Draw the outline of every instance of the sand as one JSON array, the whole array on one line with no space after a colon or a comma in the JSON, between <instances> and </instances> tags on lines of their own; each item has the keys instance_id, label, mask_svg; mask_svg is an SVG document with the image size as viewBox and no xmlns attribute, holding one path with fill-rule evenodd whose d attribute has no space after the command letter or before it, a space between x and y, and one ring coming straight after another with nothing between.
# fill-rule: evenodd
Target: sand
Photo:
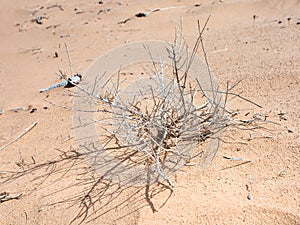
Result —
<instances>
[{"instance_id":1,"label":"sand","mask_svg":"<svg viewBox=\"0 0 300 225\"><path fill-rule=\"evenodd\" d=\"M76 216L81 207L78 201L68 203L67 199L80 193L85 188L79 180L79 173L87 173L88 164L83 161L62 177L71 162L43 167L6 181L11 175L10 171L25 171L33 166L58 158L61 152L77 149L72 122L72 96L63 88L40 94L39 90L62 80L55 74L60 69L70 77L69 62L63 43L67 43L72 62L73 73L84 73L97 58L114 48L133 41L152 40L173 41L175 30L182 18L183 35L191 47L197 38L197 19L203 24L207 17L211 15L204 37L205 48L210 66L220 87L225 89L227 82L233 83L243 80L235 90L263 107L259 108L236 99L229 102L227 106L242 113L267 115L269 120L277 124L271 126L272 132L263 131L250 133L231 130L224 134L224 141L209 169L200 172L196 162L178 172L173 178L175 187L172 191L161 185L155 187L149 192L132 187L127 188L120 194L112 193L95 204L82 224L294 224L300 224L300 163L300 140L299 135L300 119L300 49L299 0L248 0L158 1L102 1L63 1L13 0L2 2L0 12L1 21L0 28L0 147L14 139L36 121L37 125L14 143L0 151L0 192L8 192L10 196L23 195L16 199L0 203L0 224L69 224ZM145 17L136 18L134 14L157 8L163 9L152 13ZM251 162L243 164L226 159L222 156L238 157ZM10 109L25 108L16 112ZM244 144L234 142L240 139ZM101 193L101 189L96 189L96 193ZM75 220L75 225L82 220Z\"/></svg>"}]
</instances>

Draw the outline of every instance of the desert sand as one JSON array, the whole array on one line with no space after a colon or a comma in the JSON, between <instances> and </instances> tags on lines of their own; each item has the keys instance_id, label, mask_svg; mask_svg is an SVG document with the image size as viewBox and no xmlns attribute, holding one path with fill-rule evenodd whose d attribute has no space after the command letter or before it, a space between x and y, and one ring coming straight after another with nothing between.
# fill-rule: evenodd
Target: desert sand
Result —
<instances>
[{"instance_id":1,"label":"desert sand","mask_svg":"<svg viewBox=\"0 0 300 225\"><path fill-rule=\"evenodd\" d=\"M0 16L0 111L0 148L15 138L37 120L37 125L15 142L0 151L0 193L20 197L0 203L0 224L18 224L41 225L80 223L85 224L288 224L300 224L300 140L299 135L300 119L300 0L211 0L193 1L187 0L139 1L135 0L103 1L64 0L52 1L31 0L25 1L1 1ZM228 101L229 107L242 113L267 115L268 119L276 123L270 132L262 130L253 133L231 130L224 134L225 140L212 163L205 171L201 172L196 161L181 169L173 178L174 190L159 185L146 194L145 190L132 187L126 188L119 194L111 195L111 199L97 202L86 218L82 217L73 221L84 206L77 201L67 201L70 197L75 196L87 187L78 185L78 176L88 165L81 162L80 169L73 169L67 173L69 167L63 163L40 168L10 179L11 172L24 171L32 166L48 162L65 152L77 148L72 121L72 98L64 88L54 89L47 93L39 93L40 89L61 81L55 73L61 70L70 77L69 63L64 44L68 45L73 73L84 73L97 58L114 48L130 42L148 40L173 41L175 30L182 19L183 35L191 47L198 36L197 19L203 24L210 14L210 19L204 34L204 44L210 66L221 89L225 89L228 81L232 84L242 80L235 90L263 107L259 108L242 101ZM241 158L250 161L244 164L237 161L230 161L222 156ZM164 9L150 13L147 17L134 17L138 13L144 13L157 8ZM25 108L16 112L10 109Z\"/></svg>"}]
</instances>

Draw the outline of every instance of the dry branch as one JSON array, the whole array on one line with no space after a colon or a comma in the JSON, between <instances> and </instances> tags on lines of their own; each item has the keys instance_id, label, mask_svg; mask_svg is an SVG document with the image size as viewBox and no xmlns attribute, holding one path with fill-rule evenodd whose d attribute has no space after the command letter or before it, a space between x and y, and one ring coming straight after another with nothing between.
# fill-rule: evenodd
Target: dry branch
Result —
<instances>
[{"instance_id":1,"label":"dry branch","mask_svg":"<svg viewBox=\"0 0 300 225\"><path fill-rule=\"evenodd\" d=\"M12 200L17 199L18 199L23 195L21 194L14 196L9 195L9 193L7 192L4 192L0 193L0 203L1 203Z\"/></svg>"},{"instance_id":2,"label":"dry branch","mask_svg":"<svg viewBox=\"0 0 300 225\"><path fill-rule=\"evenodd\" d=\"M19 135L14 139L1 147L0 146L0 151L4 149L15 142L22 137L31 130L37 125L38 121L35 122L27 128Z\"/></svg>"}]
</instances>

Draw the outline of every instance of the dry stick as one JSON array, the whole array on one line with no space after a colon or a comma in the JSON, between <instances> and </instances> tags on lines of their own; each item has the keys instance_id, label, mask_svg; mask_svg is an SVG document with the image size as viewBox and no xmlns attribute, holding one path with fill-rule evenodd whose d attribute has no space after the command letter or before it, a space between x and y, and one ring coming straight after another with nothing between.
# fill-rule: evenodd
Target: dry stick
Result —
<instances>
[{"instance_id":1,"label":"dry stick","mask_svg":"<svg viewBox=\"0 0 300 225\"><path fill-rule=\"evenodd\" d=\"M160 8L156 8L150 11L151 12L163 11L173 9L183 8L187 8L189 6L168 6L170 7Z\"/></svg>"},{"instance_id":2,"label":"dry stick","mask_svg":"<svg viewBox=\"0 0 300 225\"><path fill-rule=\"evenodd\" d=\"M184 75L184 81L183 85L185 86L187 75L191 66L195 56L198 50L200 42L202 42L202 35L207 25L210 18L210 14L206 21L201 31L200 28L200 24L198 19L198 23L199 35L198 37L195 44L194 45L192 53L188 63L187 68ZM206 60L207 66L208 64ZM206 56L206 53L205 54Z\"/></svg>"},{"instance_id":3,"label":"dry stick","mask_svg":"<svg viewBox=\"0 0 300 225\"><path fill-rule=\"evenodd\" d=\"M245 164L253 162L250 160L248 160L246 161L233 166L227 167L226 167L220 170L225 170L237 167Z\"/></svg>"},{"instance_id":4,"label":"dry stick","mask_svg":"<svg viewBox=\"0 0 300 225\"><path fill-rule=\"evenodd\" d=\"M244 97L239 94L231 92L228 92L228 90L226 91L222 91L216 90L216 93L230 95L232 95L239 98L252 104L260 108L264 108L263 107L256 103ZM213 91L211 90L202 90L205 91ZM233 88L229 88L229 90L231 89Z\"/></svg>"},{"instance_id":5,"label":"dry stick","mask_svg":"<svg viewBox=\"0 0 300 225\"><path fill-rule=\"evenodd\" d=\"M229 84L228 80L226 86L225 100L224 101L224 108L226 106L228 98ZM225 113L225 110L224 111ZM224 116L224 113L223 114Z\"/></svg>"},{"instance_id":6,"label":"dry stick","mask_svg":"<svg viewBox=\"0 0 300 225\"><path fill-rule=\"evenodd\" d=\"M202 36L205 29L207 25L210 18L210 14L206 21L201 31L200 26L200 22L198 19L198 23L199 35L200 39L199 39L202 49L205 60L207 67L210 79L211 87L212 92L214 101L215 101L215 96L216 94L213 86L213 82L211 70L209 65L207 55L204 47L203 38Z\"/></svg>"},{"instance_id":7,"label":"dry stick","mask_svg":"<svg viewBox=\"0 0 300 225\"><path fill-rule=\"evenodd\" d=\"M243 159L242 158L238 158L230 157L224 155L223 158L233 161L242 161Z\"/></svg>"},{"instance_id":8,"label":"dry stick","mask_svg":"<svg viewBox=\"0 0 300 225\"><path fill-rule=\"evenodd\" d=\"M22 137L37 125L38 121L35 121L32 125L25 129L21 134L11 141L0 148L0 151L4 149L16 141Z\"/></svg>"},{"instance_id":9,"label":"dry stick","mask_svg":"<svg viewBox=\"0 0 300 225\"><path fill-rule=\"evenodd\" d=\"M240 80L236 82L228 88L228 91L232 90L234 88L238 85L244 80L242 79L240 79Z\"/></svg>"},{"instance_id":10,"label":"dry stick","mask_svg":"<svg viewBox=\"0 0 300 225\"><path fill-rule=\"evenodd\" d=\"M28 216L26 212L24 212L25 215L25 219L26 225L28 225Z\"/></svg>"},{"instance_id":11,"label":"dry stick","mask_svg":"<svg viewBox=\"0 0 300 225\"><path fill-rule=\"evenodd\" d=\"M223 108L224 107L220 106L220 102L216 102L217 94L218 94L218 90L215 90L213 86L213 80L211 70L209 65L207 56L204 45L202 36L205 29L207 25L210 18L210 16L209 16L206 21L202 29L200 27L200 23L198 19L198 27L199 35L195 45L193 51L192 55L191 60L193 59L196 53L199 46L200 44L201 46L207 68L210 80L212 94L213 96L212 102L211 102L214 107L215 105L215 109L213 113L213 117L219 107ZM209 153L211 154L205 156L204 159L205 164L208 165L213 159L215 157L216 151L212 152ZM202 92L205 96L207 96L204 92L201 86L199 81L196 79ZM226 101L227 99L228 89L226 92ZM210 102L212 100L207 97L207 98ZM192 61L190 61L190 65L189 66L191 65ZM217 151L219 147L218 145L217 149ZM219 146L219 141L218 144ZM210 159L207 158L209 157Z\"/></svg>"},{"instance_id":12,"label":"dry stick","mask_svg":"<svg viewBox=\"0 0 300 225\"><path fill-rule=\"evenodd\" d=\"M66 43L64 43L66 50L69 62L70 72L70 76L74 75L73 74L72 71L72 64L70 56L68 47Z\"/></svg>"},{"instance_id":13,"label":"dry stick","mask_svg":"<svg viewBox=\"0 0 300 225\"><path fill-rule=\"evenodd\" d=\"M174 186L170 179L167 177L161 169L161 166L159 161L159 157L157 155L155 158L156 164L156 168L158 173L163 179L167 181L169 185L173 188Z\"/></svg>"},{"instance_id":14,"label":"dry stick","mask_svg":"<svg viewBox=\"0 0 300 225\"><path fill-rule=\"evenodd\" d=\"M181 59L177 60L176 57L177 54L175 48L177 46L171 46L171 50L168 52L172 55L170 56L173 61L173 75L176 79L176 83L178 87L177 87L179 91L184 111L184 115L186 114L185 99L184 101L183 91L180 82L179 73L179 69L178 64L180 60Z\"/></svg>"},{"instance_id":15,"label":"dry stick","mask_svg":"<svg viewBox=\"0 0 300 225\"><path fill-rule=\"evenodd\" d=\"M64 105L60 105L46 99L43 99L44 101L54 106L65 109L71 110L73 108L65 106Z\"/></svg>"},{"instance_id":16,"label":"dry stick","mask_svg":"<svg viewBox=\"0 0 300 225\"><path fill-rule=\"evenodd\" d=\"M20 194L16 196L10 196L9 193L5 192L1 192L3 193L0 193L0 203L4 203L3 202L12 200L17 199L17 200L23 195L21 194Z\"/></svg>"},{"instance_id":17,"label":"dry stick","mask_svg":"<svg viewBox=\"0 0 300 225\"><path fill-rule=\"evenodd\" d=\"M63 5L53 4L55 5L48 6L47 9L53 8L57 7L58 8L62 11L64 11L63 7L61 6Z\"/></svg>"}]
</instances>

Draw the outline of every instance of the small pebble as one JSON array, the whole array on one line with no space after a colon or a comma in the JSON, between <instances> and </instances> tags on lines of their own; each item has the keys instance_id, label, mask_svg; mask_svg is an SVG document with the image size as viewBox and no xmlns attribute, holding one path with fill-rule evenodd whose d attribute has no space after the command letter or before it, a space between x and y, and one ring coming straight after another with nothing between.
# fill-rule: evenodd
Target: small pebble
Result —
<instances>
[{"instance_id":1,"label":"small pebble","mask_svg":"<svg viewBox=\"0 0 300 225\"><path fill-rule=\"evenodd\" d=\"M251 197L250 192L247 196L248 201L249 200L252 200L252 195Z\"/></svg>"}]
</instances>

